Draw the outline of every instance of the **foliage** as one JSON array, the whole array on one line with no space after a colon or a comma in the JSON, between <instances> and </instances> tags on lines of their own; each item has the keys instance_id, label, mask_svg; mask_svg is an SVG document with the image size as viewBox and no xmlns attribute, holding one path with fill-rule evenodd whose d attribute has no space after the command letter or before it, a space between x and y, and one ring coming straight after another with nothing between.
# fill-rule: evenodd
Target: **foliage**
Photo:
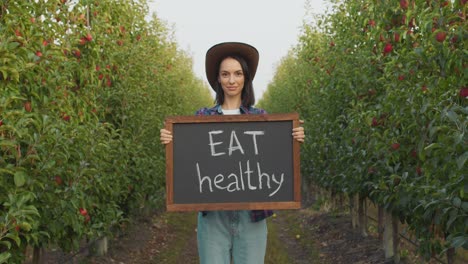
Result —
<instances>
[{"instance_id":1,"label":"foliage","mask_svg":"<svg viewBox=\"0 0 468 264\"><path fill-rule=\"evenodd\" d=\"M308 180L335 191L366 196L406 222L421 244L420 251L426 257L443 252L450 247L468 249L468 182L467 175L468 143L467 132L468 116L467 79L468 73L466 42L468 34L466 24L467 1L402 0L398 1L383 1L353 0L349 1L333 1L333 9L328 16L323 16L316 25L304 25L299 43L281 63L260 104L271 112L283 112L298 111L306 122L307 142L302 149L303 174Z\"/></svg>"},{"instance_id":2,"label":"foliage","mask_svg":"<svg viewBox=\"0 0 468 264\"><path fill-rule=\"evenodd\" d=\"M38 247L55 244L68 251L76 249L82 239L94 239L109 233L116 228L133 212L141 208L164 200L165 173L164 150L159 143L159 131L167 115L192 114L194 108L210 104L212 100L206 87L193 73L191 60L171 39L170 29L154 15L149 22L144 18L148 11L145 1L83 0L15 1L5 0L0 5L0 262L20 263L26 245Z\"/></svg>"}]
</instances>

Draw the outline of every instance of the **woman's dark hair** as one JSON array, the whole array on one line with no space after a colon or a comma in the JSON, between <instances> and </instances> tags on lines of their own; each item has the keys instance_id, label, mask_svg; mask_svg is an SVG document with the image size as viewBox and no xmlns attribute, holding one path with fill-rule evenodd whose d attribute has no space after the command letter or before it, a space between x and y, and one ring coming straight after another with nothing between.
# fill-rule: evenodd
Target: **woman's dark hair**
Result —
<instances>
[{"instance_id":1,"label":"woman's dark hair","mask_svg":"<svg viewBox=\"0 0 468 264\"><path fill-rule=\"evenodd\" d=\"M218 63L217 68L216 76L219 76L219 71L221 63L227 58L231 58L234 59L240 63L244 76L244 86L241 94L242 106L247 107L247 108L255 104L255 99L252 81L250 72L246 61L243 57L236 55L228 55L220 60ZM216 87L216 103L222 105L224 102L224 92L220 83L217 80Z\"/></svg>"}]
</instances>

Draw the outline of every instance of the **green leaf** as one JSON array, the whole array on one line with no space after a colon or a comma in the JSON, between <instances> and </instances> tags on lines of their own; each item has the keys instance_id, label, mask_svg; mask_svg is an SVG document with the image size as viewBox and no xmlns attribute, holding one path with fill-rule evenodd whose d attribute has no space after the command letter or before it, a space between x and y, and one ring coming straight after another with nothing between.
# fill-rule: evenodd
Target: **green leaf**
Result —
<instances>
[{"instance_id":1,"label":"green leaf","mask_svg":"<svg viewBox=\"0 0 468 264\"><path fill-rule=\"evenodd\" d=\"M32 227L31 224L30 224L26 222L22 222L20 225L21 229L26 231L28 232L30 231Z\"/></svg>"},{"instance_id":2,"label":"green leaf","mask_svg":"<svg viewBox=\"0 0 468 264\"><path fill-rule=\"evenodd\" d=\"M454 111L450 110L446 113L447 116L452 122L457 123L458 119L458 116Z\"/></svg>"},{"instance_id":3,"label":"green leaf","mask_svg":"<svg viewBox=\"0 0 468 264\"><path fill-rule=\"evenodd\" d=\"M6 240L2 241L0 241L0 245L2 245L8 249L12 248L11 247L11 242Z\"/></svg>"},{"instance_id":4,"label":"green leaf","mask_svg":"<svg viewBox=\"0 0 468 264\"><path fill-rule=\"evenodd\" d=\"M458 169L462 169L468 158L468 151L467 151L459 157L457 159L457 161L456 159Z\"/></svg>"},{"instance_id":5,"label":"green leaf","mask_svg":"<svg viewBox=\"0 0 468 264\"><path fill-rule=\"evenodd\" d=\"M26 176L25 172L19 171L14 174L14 181L16 186L19 187L23 186L24 185L26 180Z\"/></svg>"},{"instance_id":6,"label":"green leaf","mask_svg":"<svg viewBox=\"0 0 468 264\"><path fill-rule=\"evenodd\" d=\"M16 243L18 247L21 246L21 241L20 237L17 234L9 233L6 235L4 236L8 238L9 238L16 242Z\"/></svg>"},{"instance_id":7,"label":"green leaf","mask_svg":"<svg viewBox=\"0 0 468 264\"><path fill-rule=\"evenodd\" d=\"M437 148L439 148L439 144L437 143L433 143L424 148L424 150L429 150Z\"/></svg>"},{"instance_id":8,"label":"green leaf","mask_svg":"<svg viewBox=\"0 0 468 264\"><path fill-rule=\"evenodd\" d=\"M1 69L0 70L0 71L2 74L4 80L7 80L8 76L7 72L5 70Z\"/></svg>"},{"instance_id":9,"label":"green leaf","mask_svg":"<svg viewBox=\"0 0 468 264\"><path fill-rule=\"evenodd\" d=\"M464 211L467 212L468 212L468 202L463 202L461 206Z\"/></svg>"},{"instance_id":10,"label":"green leaf","mask_svg":"<svg viewBox=\"0 0 468 264\"><path fill-rule=\"evenodd\" d=\"M451 247L455 248L466 247L468 246L468 239L467 237L459 236L461 237L456 237L452 239L451 243Z\"/></svg>"},{"instance_id":11,"label":"green leaf","mask_svg":"<svg viewBox=\"0 0 468 264\"><path fill-rule=\"evenodd\" d=\"M0 254L0 263L7 263L7 260L11 257L11 253L7 252L4 252Z\"/></svg>"},{"instance_id":12,"label":"green leaf","mask_svg":"<svg viewBox=\"0 0 468 264\"><path fill-rule=\"evenodd\" d=\"M455 207L460 208L461 206L461 199L457 197L455 197L454 199L453 197L452 203Z\"/></svg>"}]
</instances>

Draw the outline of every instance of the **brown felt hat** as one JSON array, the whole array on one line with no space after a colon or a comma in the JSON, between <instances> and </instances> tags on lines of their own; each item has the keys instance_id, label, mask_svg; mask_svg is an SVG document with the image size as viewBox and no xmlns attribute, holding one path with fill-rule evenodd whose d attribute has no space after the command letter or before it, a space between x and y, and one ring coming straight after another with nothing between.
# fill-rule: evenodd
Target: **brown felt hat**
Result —
<instances>
[{"instance_id":1,"label":"brown felt hat","mask_svg":"<svg viewBox=\"0 0 468 264\"><path fill-rule=\"evenodd\" d=\"M206 54L205 67L206 75L209 82L213 90L215 90L218 79L217 73L218 71L217 67L219 67L220 61L226 57L236 55L241 57L245 59L247 63L251 77L251 80L253 80L257 69L259 58L259 54L256 48L250 45L245 43L235 42L223 42L215 45L208 50Z\"/></svg>"}]
</instances>

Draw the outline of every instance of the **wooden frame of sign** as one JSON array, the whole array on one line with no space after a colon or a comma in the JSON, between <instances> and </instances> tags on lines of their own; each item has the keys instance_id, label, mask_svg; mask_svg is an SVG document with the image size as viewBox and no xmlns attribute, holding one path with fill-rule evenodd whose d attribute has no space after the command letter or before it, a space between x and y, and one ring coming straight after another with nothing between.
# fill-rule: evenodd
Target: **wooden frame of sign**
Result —
<instances>
[{"instance_id":1,"label":"wooden frame of sign","mask_svg":"<svg viewBox=\"0 0 468 264\"><path fill-rule=\"evenodd\" d=\"M166 145L166 205L168 211L249 210L280 209L299 209L301 204L300 153L300 143L292 138L292 128L300 125L297 112L287 114L233 115L199 116L176 116L166 118L165 128L173 133L174 138L172 142Z\"/></svg>"}]
</instances>

